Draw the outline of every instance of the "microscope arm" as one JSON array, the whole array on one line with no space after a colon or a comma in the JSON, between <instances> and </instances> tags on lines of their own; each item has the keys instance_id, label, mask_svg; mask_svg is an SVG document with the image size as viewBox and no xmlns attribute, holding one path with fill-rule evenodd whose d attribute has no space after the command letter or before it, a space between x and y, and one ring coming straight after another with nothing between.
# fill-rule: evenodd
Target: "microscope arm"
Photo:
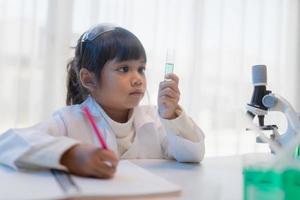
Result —
<instances>
[{"instance_id":1,"label":"microscope arm","mask_svg":"<svg viewBox=\"0 0 300 200\"><path fill-rule=\"evenodd\" d=\"M286 132L279 137L274 139L282 145L283 145L287 144L300 130L300 125L299 116L295 111L288 101L282 97L278 95L272 93L264 96L262 101L264 106L268 108L270 112L271 111L277 111L281 112L285 115L287 119L288 125Z\"/></svg>"}]
</instances>

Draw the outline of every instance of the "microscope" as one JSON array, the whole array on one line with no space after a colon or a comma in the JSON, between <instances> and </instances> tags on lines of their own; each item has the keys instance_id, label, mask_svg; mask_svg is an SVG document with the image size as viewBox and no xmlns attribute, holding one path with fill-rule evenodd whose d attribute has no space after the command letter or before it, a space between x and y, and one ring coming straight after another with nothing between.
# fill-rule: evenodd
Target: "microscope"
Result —
<instances>
[{"instance_id":1,"label":"microscope","mask_svg":"<svg viewBox=\"0 0 300 200\"><path fill-rule=\"evenodd\" d=\"M270 138L278 144L283 147L289 143L297 133L300 133L300 120L299 116L294 109L287 100L280 96L274 93L266 88L267 84L267 67L264 65L254 65L252 68L252 80L254 87L253 96L252 94L251 102L246 105L247 114L253 119L257 116L258 120L258 125L261 130L268 130L272 131ZM265 125L264 121L265 117L268 113L273 111L281 112L286 116L288 126L285 132L281 134L278 131L278 125ZM263 143L259 136L255 139L257 143ZM297 154L299 157L299 147L297 150Z\"/></svg>"}]
</instances>

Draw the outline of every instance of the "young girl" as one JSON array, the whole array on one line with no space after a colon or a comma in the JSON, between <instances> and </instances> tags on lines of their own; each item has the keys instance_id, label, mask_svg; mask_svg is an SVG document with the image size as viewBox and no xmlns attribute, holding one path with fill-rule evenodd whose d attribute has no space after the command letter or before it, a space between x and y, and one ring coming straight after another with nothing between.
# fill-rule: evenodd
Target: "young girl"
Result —
<instances>
[{"instance_id":1,"label":"young girl","mask_svg":"<svg viewBox=\"0 0 300 200\"><path fill-rule=\"evenodd\" d=\"M101 178L108 178L114 175L119 159L156 159L160 158L175 159L180 162L200 162L204 155L204 135L200 129L186 114L178 104L180 93L178 87L179 78L173 73L164 76L169 80L160 82L158 94L158 106L138 106L146 90L146 78L144 72L146 68L146 54L144 48L138 38L126 29L106 24L100 24L84 33L78 41L73 60L68 64L67 97L67 106L57 111L50 120L26 129L10 129L0 135L0 163L15 168L53 168L67 170L72 173L83 176L91 176ZM91 125L84 113L82 108L86 106L89 109L108 146L108 150L102 149Z\"/></svg>"}]
</instances>

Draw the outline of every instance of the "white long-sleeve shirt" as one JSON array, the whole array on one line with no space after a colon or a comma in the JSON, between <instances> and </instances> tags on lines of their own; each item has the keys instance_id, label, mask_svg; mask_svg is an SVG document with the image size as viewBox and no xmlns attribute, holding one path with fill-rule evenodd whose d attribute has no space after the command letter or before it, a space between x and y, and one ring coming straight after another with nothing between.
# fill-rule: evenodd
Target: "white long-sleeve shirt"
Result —
<instances>
[{"instance_id":1,"label":"white long-sleeve shirt","mask_svg":"<svg viewBox=\"0 0 300 200\"><path fill-rule=\"evenodd\" d=\"M82 111L82 106L87 106L91 112L99 129L100 129L109 148L115 152L121 159L144 159L157 158L175 159L180 162L200 162L203 158L205 150L204 143L204 135L200 128L182 111L176 119L168 120L159 117L157 107L151 106L138 106L134 108L127 123L119 123L112 120L92 97L88 97L82 104L78 105L67 106L57 111L50 120L29 128L23 129L10 129L0 135L0 163L15 168L49 168L66 169L60 164L60 160L63 153L76 144L82 143L93 144L100 147L101 146L89 122Z\"/></svg>"}]
</instances>

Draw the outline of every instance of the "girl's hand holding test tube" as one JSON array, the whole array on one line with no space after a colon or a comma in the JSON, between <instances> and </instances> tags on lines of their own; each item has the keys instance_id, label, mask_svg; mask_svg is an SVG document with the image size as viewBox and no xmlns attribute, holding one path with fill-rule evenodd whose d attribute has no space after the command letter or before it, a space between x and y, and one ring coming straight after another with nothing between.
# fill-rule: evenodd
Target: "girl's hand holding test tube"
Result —
<instances>
[{"instance_id":1,"label":"girl's hand holding test tube","mask_svg":"<svg viewBox=\"0 0 300 200\"><path fill-rule=\"evenodd\" d=\"M179 82L179 78L173 73L174 65L174 52L169 50L168 50L166 59L165 72L165 80L161 82L159 87L158 102L158 107L159 113L162 118L169 119L173 119L177 117L176 111L179 107L178 104L180 97L180 92L178 86Z\"/></svg>"},{"instance_id":2,"label":"girl's hand holding test tube","mask_svg":"<svg viewBox=\"0 0 300 200\"><path fill-rule=\"evenodd\" d=\"M165 79L169 79L164 81L160 82L158 97L158 107L159 113L162 118L169 119L173 119L177 117L176 111L179 107L178 104L180 97L180 92L178 87L179 79L174 73L169 73L165 75Z\"/></svg>"}]
</instances>

